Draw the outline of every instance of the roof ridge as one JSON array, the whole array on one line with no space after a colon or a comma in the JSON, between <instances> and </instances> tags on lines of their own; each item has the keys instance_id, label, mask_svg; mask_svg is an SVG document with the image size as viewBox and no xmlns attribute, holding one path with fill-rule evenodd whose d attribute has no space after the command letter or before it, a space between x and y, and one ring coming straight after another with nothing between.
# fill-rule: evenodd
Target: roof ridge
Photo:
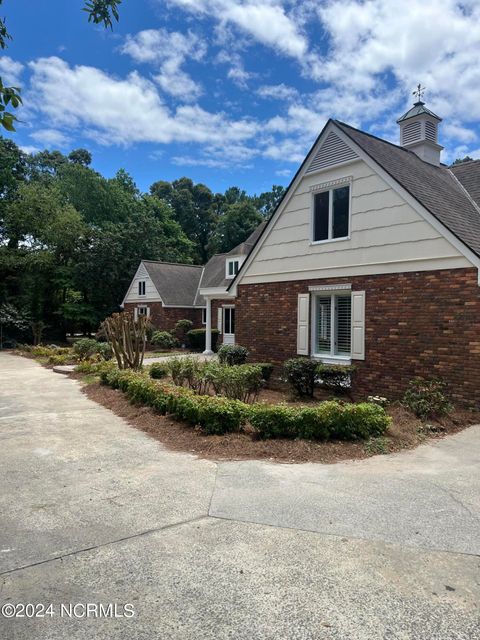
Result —
<instances>
[{"instance_id":1,"label":"roof ridge","mask_svg":"<svg viewBox=\"0 0 480 640\"><path fill-rule=\"evenodd\" d=\"M145 262L149 263L158 264L172 265L179 266L184 266L198 268L203 268L204 265L196 265L185 263L180 263L165 261L148 260L142 259L141 262L145 263Z\"/></svg>"},{"instance_id":2,"label":"roof ridge","mask_svg":"<svg viewBox=\"0 0 480 640\"><path fill-rule=\"evenodd\" d=\"M480 159L471 159L471 160L459 162L460 163L451 163L453 164L447 166L450 170L457 167L461 167L466 165L470 165L476 163L480 163Z\"/></svg>"}]
</instances>

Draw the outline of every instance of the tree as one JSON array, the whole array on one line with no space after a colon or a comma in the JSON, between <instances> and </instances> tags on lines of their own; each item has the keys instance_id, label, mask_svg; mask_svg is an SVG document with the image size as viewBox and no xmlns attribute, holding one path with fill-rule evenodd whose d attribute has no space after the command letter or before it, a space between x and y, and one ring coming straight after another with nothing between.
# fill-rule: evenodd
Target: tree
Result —
<instances>
[{"instance_id":1,"label":"tree","mask_svg":"<svg viewBox=\"0 0 480 640\"><path fill-rule=\"evenodd\" d=\"M262 193L258 196L254 196L254 201L257 208L265 217L269 217L273 212L283 196L285 192L285 187L278 185L273 185L271 191Z\"/></svg>"},{"instance_id":2,"label":"tree","mask_svg":"<svg viewBox=\"0 0 480 640\"><path fill-rule=\"evenodd\" d=\"M70 151L68 158L71 162L75 164L79 164L85 167L87 167L91 164L92 160L91 154L88 150L81 148Z\"/></svg>"},{"instance_id":3,"label":"tree","mask_svg":"<svg viewBox=\"0 0 480 640\"><path fill-rule=\"evenodd\" d=\"M467 155L463 158L458 158L451 164L456 165L461 164L466 162L470 162L473 161L473 158L472 158Z\"/></svg>"},{"instance_id":4,"label":"tree","mask_svg":"<svg viewBox=\"0 0 480 640\"><path fill-rule=\"evenodd\" d=\"M113 29L113 20L119 21L119 15L118 8L123 0L86 0L83 10L88 13L88 21L97 24L103 23L104 26ZM22 105L21 91L19 87L5 87L0 77L0 125L9 131L15 131L14 123L18 120L16 116L6 109L11 105L15 109ZM7 29L5 19L0 19L0 48L5 49L9 40L13 39ZM4 1L0 0L0 6Z\"/></svg>"},{"instance_id":5,"label":"tree","mask_svg":"<svg viewBox=\"0 0 480 640\"><path fill-rule=\"evenodd\" d=\"M245 200L228 206L225 213L218 223L215 233L211 241L211 249L217 252L227 252L246 240L262 221L262 217L250 200Z\"/></svg>"},{"instance_id":6,"label":"tree","mask_svg":"<svg viewBox=\"0 0 480 640\"><path fill-rule=\"evenodd\" d=\"M150 190L152 195L167 202L172 208L175 220L179 223L184 232L192 241L194 245L194 260L202 264L206 262L211 255L208 248L211 237L217 225L218 217L214 205L214 195L208 187L200 183L194 184L192 180L187 177L183 177L170 183L161 180L151 185Z\"/></svg>"}]
</instances>

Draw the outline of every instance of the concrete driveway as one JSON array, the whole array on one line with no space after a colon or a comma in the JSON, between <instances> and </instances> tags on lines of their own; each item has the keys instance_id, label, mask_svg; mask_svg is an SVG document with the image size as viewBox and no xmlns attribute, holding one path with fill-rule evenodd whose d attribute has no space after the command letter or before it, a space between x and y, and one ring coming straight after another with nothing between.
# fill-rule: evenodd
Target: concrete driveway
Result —
<instances>
[{"instance_id":1,"label":"concrete driveway","mask_svg":"<svg viewBox=\"0 0 480 640\"><path fill-rule=\"evenodd\" d=\"M253 461L218 464L168 450L81 394L78 383L21 358L0 353L0 603L52 603L51 616L9 619L0 616L0 639L202 639L469 640L480 637L480 426L407 453L333 465L279 465ZM110 603L117 605L117 616L105 607Z\"/></svg>"}]
</instances>

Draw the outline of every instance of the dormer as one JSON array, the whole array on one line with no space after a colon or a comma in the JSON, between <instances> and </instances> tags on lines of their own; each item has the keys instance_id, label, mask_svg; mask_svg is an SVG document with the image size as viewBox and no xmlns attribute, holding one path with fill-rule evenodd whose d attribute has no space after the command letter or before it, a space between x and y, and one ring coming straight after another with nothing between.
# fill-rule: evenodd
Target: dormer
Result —
<instances>
[{"instance_id":1,"label":"dormer","mask_svg":"<svg viewBox=\"0 0 480 640\"><path fill-rule=\"evenodd\" d=\"M440 154L443 147L438 144L438 125L442 120L441 118L425 107L425 103L420 99L414 103L413 107L397 120L400 127L400 145L411 150L418 155L421 159L434 165L439 166L440 162Z\"/></svg>"},{"instance_id":2,"label":"dormer","mask_svg":"<svg viewBox=\"0 0 480 640\"><path fill-rule=\"evenodd\" d=\"M245 256L239 256L241 255L233 256L229 255L226 260L225 267L225 275L226 279L233 279L237 274L239 270L241 265L245 259Z\"/></svg>"}]
</instances>

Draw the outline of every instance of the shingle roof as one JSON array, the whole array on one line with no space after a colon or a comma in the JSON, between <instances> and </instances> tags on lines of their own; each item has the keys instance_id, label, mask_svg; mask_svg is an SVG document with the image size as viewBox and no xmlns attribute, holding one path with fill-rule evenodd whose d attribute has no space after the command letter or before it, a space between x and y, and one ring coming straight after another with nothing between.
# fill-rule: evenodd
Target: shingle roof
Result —
<instances>
[{"instance_id":1,"label":"shingle roof","mask_svg":"<svg viewBox=\"0 0 480 640\"><path fill-rule=\"evenodd\" d=\"M423 102L419 101L420 102L415 103L413 107L407 111L404 115L397 119L397 124L408 119L416 116L422 114L426 114L440 121L442 120L440 117L425 107Z\"/></svg>"},{"instance_id":2,"label":"shingle roof","mask_svg":"<svg viewBox=\"0 0 480 640\"><path fill-rule=\"evenodd\" d=\"M235 247L227 253L218 254L214 254L207 263L204 269L199 288L212 288L221 287L226 288L232 282L232 278L228 279L225 276L226 271L225 262L228 256L243 256L248 254L256 242L268 222L264 221L254 230L246 240Z\"/></svg>"},{"instance_id":3,"label":"shingle roof","mask_svg":"<svg viewBox=\"0 0 480 640\"><path fill-rule=\"evenodd\" d=\"M143 263L164 304L171 306L193 306L195 302L195 298L203 269L204 268L200 266L150 261L143 260Z\"/></svg>"},{"instance_id":4,"label":"shingle roof","mask_svg":"<svg viewBox=\"0 0 480 640\"><path fill-rule=\"evenodd\" d=\"M356 129L339 121L334 121L338 127L407 191L426 209L477 255L480 256L480 212L471 201L456 178L463 184L457 171L453 172L445 166L435 166L422 160L413 152ZM470 180L470 187L478 196L480 172L476 169L471 171Z\"/></svg>"},{"instance_id":5,"label":"shingle roof","mask_svg":"<svg viewBox=\"0 0 480 640\"><path fill-rule=\"evenodd\" d=\"M475 160L471 161L463 162L449 167L455 176L461 183L475 202L480 206L480 160Z\"/></svg>"}]
</instances>

